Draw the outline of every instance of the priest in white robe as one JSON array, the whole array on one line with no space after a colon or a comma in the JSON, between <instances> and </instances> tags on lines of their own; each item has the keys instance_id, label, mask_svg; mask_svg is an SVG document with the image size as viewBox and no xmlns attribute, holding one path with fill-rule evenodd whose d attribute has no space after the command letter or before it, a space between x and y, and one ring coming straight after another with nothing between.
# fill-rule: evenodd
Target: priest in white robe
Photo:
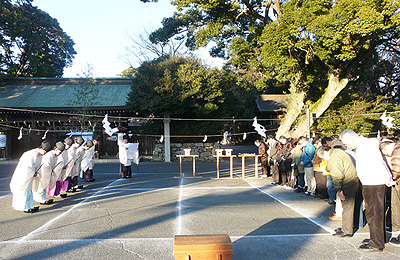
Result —
<instances>
[{"instance_id":1,"label":"priest in white robe","mask_svg":"<svg viewBox=\"0 0 400 260\"><path fill-rule=\"evenodd\" d=\"M93 173L92 168L93 168L92 164L94 164L92 162L94 158L94 145L92 141L91 140L87 140L87 141L83 148L84 148L85 152L84 158L83 158L81 163L81 167L83 174L84 177L87 182L91 182L94 181L93 177Z\"/></svg>"},{"instance_id":2,"label":"priest in white robe","mask_svg":"<svg viewBox=\"0 0 400 260\"><path fill-rule=\"evenodd\" d=\"M129 147L128 138L126 134L125 136L124 134L122 143L119 144L119 153L120 169L121 177L125 179L131 177L131 161L128 157L128 151Z\"/></svg>"},{"instance_id":3,"label":"priest in white robe","mask_svg":"<svg viewBox=\"0 0 400 260\"><path fill-rule=\"evenodd\" d=\"M65 145L61 142L57 142L53 150L48 153L42 157L42 166L39 171L39 174L35 178L33 184L33 199L41 204L47 205L52 203L53 199L46 200L46 189L49 185L53 186L56 182L54 171L55 169L61 162L57 166L58 160L58 156L65 150Z\"/></svg>"},{"instance_id":4,"label":"priest in white robe","mask_svg":"<svg viewBox=\"0 0 400 260\"><path fill-rule=\"evenodd\" d=\"M27 213L32 213L37 211L38 207L33 208L33 201L32 186L34 178L38 175L38 171L39 171L42 165L42 158L45 154L51 150L51 144L47 141L43 141L40 147L35 149L30 150L24 153L21 157L12 177L10 184L10 189L13 195L12 207L19 211L23 211Z\"/></svg>"},{"instance_id":5,"label":"priest in white robe","mask_svg":"<svg viewBox=\"0 0 400 260\"><path fill-rule=\"evenodd\" d=\"M73 176L76 169L75 165L76 155L76 147L74 146L74 142L72 138L69 137L65 138L64 143L66 145L67 155L67 161L64 166L65 168L65 175L63 179L62 186L61 190L65 192L68 191L73 191L72 186L72 176Z\"/></svg>"},{"instance_id":6,"label":"priest in white robe","mask_svg":"<svg viewBox=\"0 0 400 260\"><path fill-rule=\"evenodd\" d=\"M73 146L76 148L75 160L74 165L75 169L72 175L71 175L73 191L79 188L83 188L83 186L82 185L78 185L78 176L80 176L81 172L81 162L84 158L85 154L85 151L82 145L85 141L84 140L81 136L79 136L75 138L75 142Z\"/></svg>"}]
</instances>

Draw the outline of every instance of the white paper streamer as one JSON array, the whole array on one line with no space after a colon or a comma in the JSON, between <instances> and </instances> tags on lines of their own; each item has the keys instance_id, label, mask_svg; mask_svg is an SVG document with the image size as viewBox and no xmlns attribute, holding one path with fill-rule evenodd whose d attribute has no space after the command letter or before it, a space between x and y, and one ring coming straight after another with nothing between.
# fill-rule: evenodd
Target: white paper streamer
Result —
<instances>
[{"instance_id":1,"label":"white paper streamer","mask_svg":"<svg viewBox=\"0 0 400 260\"><path fill-rule=\"evenodd\" d=\"M266 137L266 134L265 134L267 130L266 129L265 127L259 124L258 125L257 118L258 117L255 117L252 125L258 133L260 135L263 137Z\"/></svg>"},{"instance_id":2,"label":"white paper streamer","mask_svg":"<svg viewBox=\"0 0 400 260\"><path fill-rule=\"evenodd\" d=\"M42 140L45 140L48 132L50 131L48 130L46 130L43 137L42 136Z\"/></svg>"},{"instance_id":3,"label":"white paper streamer","mask_svg":"<svg viewBox=\"0 0 400 260\"><path fill-rule=\"evenodd\" d=\"M246 140L247 137L247 133L244 133L243 136L243 140Z\"/></svg>"},{"instance_id":4,"label":"white paper streamer","mask_svg":"<svg viewBox=\"0 0 400 260\"><path fill-rule=\"evenodd\" d=\"M380 117L381 121L382 119L382 124L386 126L388 129L392 129L392 128L396 129L396 128L393 124L392 122L396 119L392 118L394 117L386 116L386 112L388 111L385 111Z\"/></svg>"},{"instance_id":5,"label":"white paper streamer","mask_svg":"<svg viewBox=\"0 0 400 260\"><path fill-rule=\"evenodd\" d=\"M110 136L114 135L113 134L118 132L119 131L118 128L111 128L110 125L111 125L109 121L108 120L108 115L107 113L102 121L103 125L104 130L105 128L105 133L109 135Z\"/></svg>"},{"instance_id":6,"label":"white paper streamer","mask_svg":"<svg viewBox=\"0 0 400 260\"><path fill-rule=\"evenodd\" d=\"M18 137L18 140L21 140L22 139L22 135L23 127L20 128L20 133Z\"/></svg>"},{"instance_id":7,"label":"white paper streamer","mask_svg":"<svg viewBox=\"0 0 400 260\"><path fill-rule=\"evenodd\" d=\"M164 139L164 136L162 134L159 140L160 143L163 143Z\"/></svg>"},{"instance_id":8,"label":"white paper streamer","mask_svg":"<svg viewBox=\"0 0 400 260\"><path fill-rule=\"evenodd\" d=\"M201 141L206 142L208 137L206 136L208 135L205 135L203 140Z\"/></svg>"}]
</instances>

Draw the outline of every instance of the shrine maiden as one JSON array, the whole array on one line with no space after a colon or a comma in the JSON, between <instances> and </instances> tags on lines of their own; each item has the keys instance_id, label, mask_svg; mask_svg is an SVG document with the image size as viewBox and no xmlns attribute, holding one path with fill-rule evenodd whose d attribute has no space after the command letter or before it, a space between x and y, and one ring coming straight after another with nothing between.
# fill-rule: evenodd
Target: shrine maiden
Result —
<instances>
[{"instance_id":1,"label":"shrine maiden","mask_svg":"<svg viewBox=\"0 0 400 260\"><path fill-rule=\"evenodd\" d=\"M32 213L37 211L39 207L33 208L33 200L32 187L33 181L39 170L41 168L42 158L45 154L51 150L51 146L49 142L43 141L40 147L35 149L30 150L24 153L21 157L12 177L10 184L10 188L13 195L12 207L19 211L23 211L27 213Z\"/></svg>"}]
</instances>

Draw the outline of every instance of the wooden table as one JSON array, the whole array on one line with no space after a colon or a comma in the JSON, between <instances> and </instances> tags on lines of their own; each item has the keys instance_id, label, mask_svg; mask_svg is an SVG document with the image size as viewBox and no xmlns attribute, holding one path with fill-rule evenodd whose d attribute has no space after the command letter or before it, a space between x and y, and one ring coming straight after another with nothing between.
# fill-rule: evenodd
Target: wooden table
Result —
<instances>
[{"instance_id":1,"label":"wooden table","mask_svg":"<svg viewBox=\"0 0 400 260\"><path fill-rule=\"evenodd\" d=\"M195 160L196 160L195 158L199 156L197 155L175 155L179 158L180 162L180 178L182 178L182 158L185 157L192 157L193 163L193 178L195 178L196 169L195 164Z\"/></svg>"},{"instance_id":2,"label":"wooden table","mask_svg":"<svg viewBox=\"0 0 400 260\"><path fill-rule=\"evenodd\" d=\"M232 243L229 235L225 234L218 234L216 235L175 235L174 240L174 254L175 260L185 260L189 259L198 260L219 259L226 260L231 260L232 250Z\"/></svg>"},{"instance_id":3,"label":"wooden table","mask_svg":"<svg viewBox=\"0 0 400 260\"><path fill-rule=\"evenodd\" d=\"M242 158L242 178L245 178L245 161L246 157L254 157L255 161L255 177L258 178L258 158L262 156L261 155L249 154L243 154L238 156Z\"/></svg>"},{"instance_id":4,"label":"wooden table","mask_svg":"<svg viewBox=\"0 0 400 260\"><path fill-rule=\"evenodd\" d=\"M220 158L230 158L230 178L233 178L233 158L237 156L235 155L215 155L217 156L213 156L217 158L217 179L221 178L220 177L220 170L219 168Z\"/></svg>"}]
</instances>

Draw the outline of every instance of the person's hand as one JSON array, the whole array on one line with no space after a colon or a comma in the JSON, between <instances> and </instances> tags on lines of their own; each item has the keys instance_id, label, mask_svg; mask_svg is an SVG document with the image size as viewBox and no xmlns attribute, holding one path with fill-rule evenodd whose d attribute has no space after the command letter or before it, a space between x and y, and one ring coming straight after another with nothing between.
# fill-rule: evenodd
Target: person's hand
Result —
<instances>
[{"instance_id":1,"label":"person's hand","mask_svg":"<svg viewBox=\"0 0 400 260\"><path fill-rule=\"evenodd\" d=\"M346 199L344 193L343 195L343 191L341 191L337 193L337 197L338 196L340 200L344 201Z\"/></svg>"},{"instance_id":2,"label":"person's hand","mask_svg":"<svg viewBox=\"0 0 400 260\"><path fill-rule=\"evenodd\" d=\"M35 172L33 176L33 177L37 177L38 173L39 172Z\"/></svg>"},{"instance_id":3,"label":"person's hand","mask_svg":"<svg viewBox=\"0 0 400 260\"><path fill-rule=\"evenodd\" d=\"M304 166L304 163L302 162L299 163L303 166Z\"/></svg>"}]
</instances>

